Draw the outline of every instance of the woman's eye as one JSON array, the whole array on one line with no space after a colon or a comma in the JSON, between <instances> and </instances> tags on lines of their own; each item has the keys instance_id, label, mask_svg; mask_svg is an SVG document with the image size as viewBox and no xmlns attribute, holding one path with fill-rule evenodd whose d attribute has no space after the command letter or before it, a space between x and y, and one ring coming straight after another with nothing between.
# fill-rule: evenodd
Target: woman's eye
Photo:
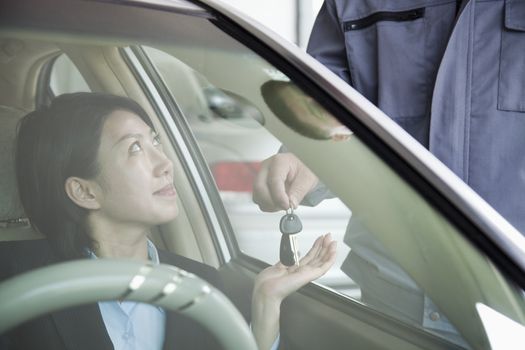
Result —
<instances>
[{"instance_id":1,"label":"woman's eye","mask_svg":"<svg viewBox=\"0 0 525 350\"><path fill-rule=\"evenodd\" d=\"M159 134L155 134L153 138L153 145L156 146L161 145L161 141L160 136Z\"/></svg>"},{"instance_id":2,"label":"woman's eye","mask_svg":"<svg viewBox=\"0 0 525 350\"><path fill-rule=\"evenodd\" d=\"M129 152L132 154L140 152L142 149L142 148L139 142L137 141L138 142L134 142L129 148Z\"/></svg>"}]
</instances>

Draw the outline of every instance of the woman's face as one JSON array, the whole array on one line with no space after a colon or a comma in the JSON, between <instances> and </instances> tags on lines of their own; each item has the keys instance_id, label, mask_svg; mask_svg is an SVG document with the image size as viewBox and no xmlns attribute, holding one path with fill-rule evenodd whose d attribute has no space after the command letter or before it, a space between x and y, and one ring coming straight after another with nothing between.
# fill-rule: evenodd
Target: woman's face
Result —
<instances>
[{"instance_id":1,"label":"woman's face","mask_svg":"<svg viewBox=\"0 0 525 350\"><path fill-rule=\"evenodd\" d=\"M95 180L98 184L97 197L100 207L98 213L108 220L123 224L135 224L147 227L167 222L175 218L178 214L177 195L173 185L173 165L164 153L158 135L134 113L122 110L112 112L104 124L98 156L98 162L100 171Z\"/></svg>"}]
</instances>

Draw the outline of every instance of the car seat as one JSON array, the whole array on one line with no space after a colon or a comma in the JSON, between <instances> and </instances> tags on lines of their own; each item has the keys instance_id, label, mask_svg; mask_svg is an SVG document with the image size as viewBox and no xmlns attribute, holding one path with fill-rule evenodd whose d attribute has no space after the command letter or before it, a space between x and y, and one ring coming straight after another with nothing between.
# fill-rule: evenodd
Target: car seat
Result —
<instances>
[{"instance_id":1,"label":"car seat","mask_svg":"<svg viewBox=\"0 0 525 350\"><path fill-rule=\"evenodd\" d=\"M20 200L17 188L14 159L15 143L15 139L18 121L26 112L10 107L4 106L0 106L0 241L33 239L42 238L43 236L32 229L24 213Z\"/></svg>"}]
</instances>

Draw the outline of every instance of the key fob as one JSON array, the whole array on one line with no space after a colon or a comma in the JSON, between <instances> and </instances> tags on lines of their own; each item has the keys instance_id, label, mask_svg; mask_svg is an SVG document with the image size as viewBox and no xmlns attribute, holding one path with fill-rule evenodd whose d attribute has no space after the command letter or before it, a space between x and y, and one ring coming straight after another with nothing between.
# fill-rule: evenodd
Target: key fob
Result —
<instances>
[{"instance_id":1,"label":"key fob","mask_svg":"<svg viewBox=\"0 0 525 350\"><path fill-rule=\"evenodd\" d=\"M287 214L282 217L280 221L280 229L281 233L285 235L289 235L299 233L302 229L302 225L301 221L297 215L292 213L293 214Z\"/></svg>"},{"instance_id":2,"label":"key fob","mask_svg":"<svg viewBox=\"0 0 525 350\"><path fill-rule=\"evenodd\" d=\"M281 238L280 249L280 261L283 265L288 266L294 266L297 262L296 260L297 258L295 254L293 244L294 246L293 236L291 235L283 234Z\"/></svg>"},{"instance_id":3,"label":"key fob","mask_svg":"<svg viewBox=\"0 0 525 350\"><path fill-rule=\"evenodd\" d=\"M302 225L301 221L297 215L292 213L288 213L281 218L279 226L280 230L282 234L280 246L280 260L283 265L287 266L291 266L295 265L299 263L298 248L296 239L296 235L302 230Z\"/></svg>"}]
</instances>

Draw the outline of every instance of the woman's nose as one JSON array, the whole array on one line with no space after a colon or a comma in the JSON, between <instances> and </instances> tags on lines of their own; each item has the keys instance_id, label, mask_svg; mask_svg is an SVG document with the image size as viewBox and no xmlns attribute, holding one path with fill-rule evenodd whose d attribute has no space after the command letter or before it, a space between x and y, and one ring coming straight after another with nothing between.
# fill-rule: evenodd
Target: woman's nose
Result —
<instances>
[{"instance_id":1,"label":"woman's nose","mask_svg":"<svg viewBox=\"0 0 525 350\"><path fill-rule=\"evenodd\" d=\"M154 172L155 176L160 176L171 175L173 172L173 166L172 162L165 154L162 150L156 149L155 154L155 161Z\"/></svg>"}]
</instances>

